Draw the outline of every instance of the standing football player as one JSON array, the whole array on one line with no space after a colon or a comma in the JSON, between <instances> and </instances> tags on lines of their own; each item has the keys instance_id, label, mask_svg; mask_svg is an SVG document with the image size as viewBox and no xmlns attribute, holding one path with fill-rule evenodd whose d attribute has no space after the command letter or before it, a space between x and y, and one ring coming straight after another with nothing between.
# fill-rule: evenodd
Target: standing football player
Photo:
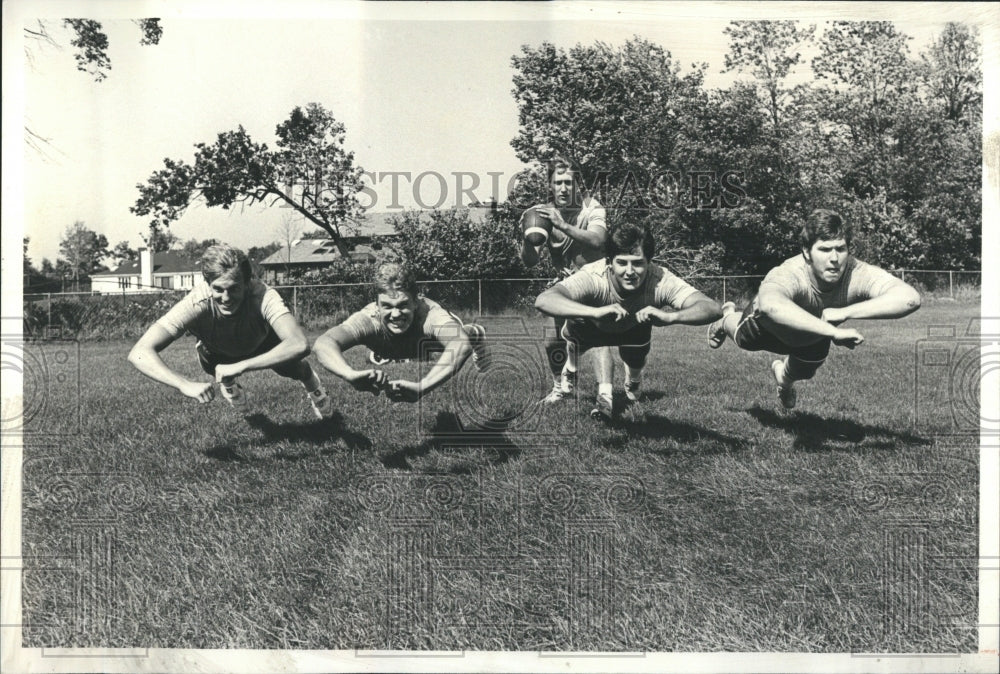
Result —
<instances>
[{"instance_id":1,"label":"standing football player","mask_svg":"<svg viewBox=\"0 0 1000 674\"><path fill-rule=\"evenodd\" d=\"M202 369L218 381L222 395L234 408L245 411L247 407L246 395L236 378L250 370L271 369L278 374L302 382L316 418L328 418L332 413L332 402L311 366L304 360L310 351L307 339L297 322L276 291L255 278L249 261L243 252L225 243L207 248L201 260L202 272L206 284L198 286L148 329L131 350L128 360L143 374L203 403L214 399L214 383L189 380L168 368L158 354L187 331L197 338L196 350Z\"/></svg>"},{"instance_id":2,"label":"standing football player","mask_svg":"<svg viewBox=\"0 0 1000 674\"><path fill-rule=\"evenodd\" d=\"M625 223L613 229L607 243L607 258L583 266L580 270L538 296L534 305L540 312L565 320L562 335L570 347L581 353L591 348L617 346L625 365L625 394L631 403L639 401L642 372L650 349L652 326L705 325L721 316L719 304L651 260L655 252L654 239L648 229ZM596 406L590 415L606 421L614 418L612 383L601 382Z\"/></svg>"},{"instance_id":3,"label":"standing football player","mask_svg":"<svg viewBox=\"0 0 1000 674\"><path fill-rule=\"evenodd\" d=\"M853 349L864 342L864 336L855 329L838 327L849 319L899 318L911 314L920 307L921 298L914 288L884 270L856 259L850 254L851 230L837 213L829 210L816 210L809 216L800 233L801 254L787 260L766 275L754 300L740 315L729 301L723 307L724 317L708 327L708 343L711 348L719 348L728 336L742 349L749 351L767 351L786 356L770 363L780 403L788 410L796 406L795 381L811 379L827 357L831 344Z\"/></svg>"},{"instance_id":4,"label":"standing football player","mask_svg":"<svg viewBox=\"0 0 1000 674\"><path fill-rule=\"evenodd\" d=\"M566 278L586 264L603 259L607 235L606 213L604 207L586 193L580 172L566 159L557 158L548 163L547 178L551 201L530 208L551 222L551 229L546 242L553 265L558 270L560 278ZM544 346L553 381L553 388L541 403L548 404L557 403L572 394L576 384L577 366L576 354L568 352L562 334L565 319L555 316L554 321L555 330L547 338ZM597 348L594 357L595 374L599 384L613 380L613 364L610 348ZM531 245L526 239L522 239L520 255L525 266L529 268L539 263L542 246Z\"/></svg>"},{"instance_id":5,"label":"standing football player","mask_svg":"<svg viewBox=\"0 0 1000 674\"><path fill-rule=\"evenodd\" d=\"M453 377L471 354L478 370L487 368L488 351L484 327L473 324L464 325L460 319L437 303L419 294L414 276L409 268L399 263L385 263L376 272L375 286L377 299L316 339L313 350L322 365L356 389L377 395L384 389L393 401L415 402ZM345 360L343 353L360 344L390 360L427 359L433 353L441 354L420 381L390 380L386 372L376 369L354 369Z\"/></svg>"}]
</instances>

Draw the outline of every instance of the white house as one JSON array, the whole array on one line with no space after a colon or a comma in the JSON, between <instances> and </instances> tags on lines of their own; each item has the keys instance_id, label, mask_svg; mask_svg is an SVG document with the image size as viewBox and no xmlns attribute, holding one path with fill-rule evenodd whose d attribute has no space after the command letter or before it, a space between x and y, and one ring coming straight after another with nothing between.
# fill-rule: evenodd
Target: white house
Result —
<instances>
[{"instance_id":1,"label":"white house","mask_svg":"<svg viewBox=\"0 0 1000 674\"><path fill-rule=\"evenodd\" d=\"M204 283L200 260L190 260L177 251L159 252L155 253L145 248L139 250L139 260L126 262L113 271L91 275L91 290L96 293L111 294L150 292L161 292L167 290L191 290L198 284Z\"/></svg>"}]
</instances>

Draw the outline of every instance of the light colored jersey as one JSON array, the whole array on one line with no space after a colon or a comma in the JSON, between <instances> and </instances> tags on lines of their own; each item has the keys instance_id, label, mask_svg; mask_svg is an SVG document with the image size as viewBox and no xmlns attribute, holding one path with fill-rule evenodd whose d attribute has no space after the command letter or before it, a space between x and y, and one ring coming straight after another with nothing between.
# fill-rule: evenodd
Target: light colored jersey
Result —
<instances>
[{"instance_id":1,"label":"light colored jersey","mask_svg":"<svg viewBox=\"0 0 1000 674\"><path fill-rule=\"evenodd\" d=\"M203 283L194 289L156 322L175 339L186 331L197 337L210 352L232 357L240 357L253 353L271 332L273 323L280 317L290 312L277 292L258 280L253 280L247 288L243 303L239 310L230 316L223 315L212 300L212 292L209 285Z\"/></svg>"},{"instance_id":2,"label":"light colored jersey","mask_svg":"<svg viewBox=\"0 0 1000 674\"><path fill-rule=\"evenodd\" d=\"M380 319L378 304L373 302L353 314L339 326L349 334L356 344L364 345L380 357L397 360L417 358L427 355L427 349L435 350L443 348L444 344L458 336L462 329L462 322L454 315L432 300L420 296L413 321L409 329L404 334L396 335L389 332Z\"/></svg>"},{"instance_id":3,"label":"light colored jersey","mask_svg":"<svg viewBox=\"0 0 1000 674\"><path fill-rule=\"evenodd\" d=\"M557 230L553 228L549 236L547 243L554 267L558 270L565 268L576 270L580 269L584 265L599 259L604 256L604 251L588 247ZM581 209L573 219L572 225L584 230L595 229L607 229L605 208L595 199L587 197L583 199ZM544 207L554 207L553 204L545 204Z\"/></svg>"},{"instance_id":4,"label":"light colored jersey","mask_svg":"<svg viewBox=\"0 0 1000 674\"><path fill-rule=\"evenodd\" d=\"M613 272L610 265L603 259L586 265L569 277L557 284L566 290L571 299L594 308L620 303L630 314L616 322L613 317L595 321L587 319L603 331L614 333L626 332L638 324L634 314L647 306L662 308L668 306L676 310L680 309L688 298L698 291L691 285L655 263L650 263L645 281L639 291L623 298L615 289L612 279Z\"/></svg>"},{"instance_id":5,"label":"light colored jersey","mask_svg":"<svg viewBox=\"0 0 1000 674\"><path fill-rule=\"evenodd\" d=\"M823 292L817 286L809 264L801 253L771 270L761 283L761 289L774 289L814 316L821 317L824 308L840 308L881 295L902 281L880 268L849 256L842 278L830 291ZM753 308L757 309L759 299L755 298Z\"/></svg>"}]
</instances>

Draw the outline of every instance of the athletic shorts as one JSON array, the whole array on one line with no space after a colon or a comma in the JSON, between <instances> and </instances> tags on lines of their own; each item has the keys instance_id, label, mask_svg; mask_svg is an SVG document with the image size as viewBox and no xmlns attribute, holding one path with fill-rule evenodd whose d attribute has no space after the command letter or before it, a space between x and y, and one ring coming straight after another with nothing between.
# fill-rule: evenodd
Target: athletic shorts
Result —
<instances>
[{"instance_id":1,"label":"athletic shorts","mask_svg":"<svg viewBox=\"0 0 1000 674\"><path fill-rule=\"evenodd\" d=\"M749 304L744 310L734 338L735 342L739 348L749 351L767 351L782 355L790 355L811 362L823 361L827 356L832 342L831 338L819 338L815 343L796 347L791 347L761 326L759 320L760 314L752 309L753 304Z\"/></svg>"},{"instance_id":2,"label":"athletic shorts","mask_svg":"<svg viewBox=\"0 0 1000 674\"><path fill-rule=\"evenodd\" d=\"M566 321L562 330L562 335L565 340L576 344L583 349L598 347L630 347L648 350L651 343L652 325L648 323L644 324L638 324L625 332L613 333L601 330L591 321L575 319Z\"/></svg>"},{"instance_id":3,"label":"athletic shorts","mask_svg":"<svg viewBox=\"0 0 1000 674\"><path fill-rule=\"evenodd\" d=\"M258 347L251 353L239 356L229 356L210 352L199 339L196 345L196 349L202 369L207 373L214 376L216 365L223 364L230 364L248 359L266 353L279 345L282 341L272 329Z\"/></svg>"}]
</instances>

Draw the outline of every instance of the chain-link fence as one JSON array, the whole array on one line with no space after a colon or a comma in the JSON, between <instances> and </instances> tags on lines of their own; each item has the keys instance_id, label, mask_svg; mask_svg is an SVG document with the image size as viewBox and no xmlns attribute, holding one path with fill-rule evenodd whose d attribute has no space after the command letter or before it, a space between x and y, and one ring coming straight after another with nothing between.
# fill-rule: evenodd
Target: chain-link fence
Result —
<instances>
[{"instance_id":1,"label":"chain-link fence","mask_svg":"<svg viewBox=\"0 0 1000 674\"><path fill-rule=\"evenodd\" d=\"M79 339L135 338L183 297L187 291L165 291L106 294L78 293L29 294L23 297L24 335L34 337L71 337ZM549 283L549 279L485 279L469 280L426 281L419 284L424 294L464 317L507 315L535 315L533 300ZM340 322L352 313L375 299L371 286L366 284L277 286L276 289L304 327L309 330L323 330ZM914 286L923 294L960 299L977 297L981 289L981 273L977 271L929 271L897 270L895 274ZM763 276L692 276L688 281L707 295L722 302L731 301L742 307L752 299Z\"/></svg>"}]
</instances>

